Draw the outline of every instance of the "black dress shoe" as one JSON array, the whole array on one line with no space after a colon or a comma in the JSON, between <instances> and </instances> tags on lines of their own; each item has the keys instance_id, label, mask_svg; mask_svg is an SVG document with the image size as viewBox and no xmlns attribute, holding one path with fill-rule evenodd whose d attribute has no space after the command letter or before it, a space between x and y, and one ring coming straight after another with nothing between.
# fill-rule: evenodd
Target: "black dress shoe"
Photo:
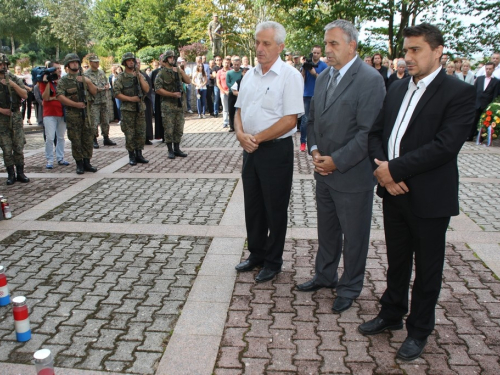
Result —
<instances>
[{"instance_id":1,"label":"black dress shoe","mask_svg":"<svg viewBox=\"0 0 500 375\"><path fill-rule=\"evenodd\" d=\"M245 260L237 265L235 268L238 272L246 272L251 271L257 267L262 265L264 263L260 262L256 262L248 260Z\"/></svg>"},{"instance_id":2,"label":"black dress shoe","mask_svg":"<svg viewBox=\"0 0 500 375\"><path fill-rule=\"evenodd\" d=\"M296 286L296 289L302 292L310 292L318 290L322 288L324 288L324 286L316 283L314 279L312 279L304 283L300 284Z\"/></svg>"},{"instance_id":3,"label":"black dress shoe","mask_svg":"<svg viewBox=\"0 0 500 375\"><path fill-rule=\"evenodd\" d=\"M428 340L419 340L411 337L407 337L397 352L396 357L405 361L411 361L418 358L422 353L425 346Z\"/></svg>"},{"instance_id":4,"label":"black dress shoe","mask_svg":"<svg viewBox=\"0 0 500 375\"><path fill-rule=\"evenodd\" d=\"M336 313L340 313L348 309L352 306L353 300L353 299L338 296L335 300L332 309L332 311Z\"/></svg>"},{"instance_id":5,"label":"black dress shoe","mask_svg":"<svg viewBox=\"0 0 500 375\"><path fill-rule=\"evenodd\" d=\"M271 280L278 274L281 272L281 269L277 270L273 270L264 267L258 274L255 279L256 282L265 282Z\"/></svg>"},{"instance_id":6,"label":"black dress shoe","mask_svg":"<svg viewBox=\"0 0 500 375\"><path fill-rule=\"evenodd\" d=\"M399 330L403 328L403 324L402 320L396 322L387 321L379 317L373 319L362 324L358 328L359 332L365 335L372 335L380 333L387 329L388 330Z\"/></svg>"}]
</instances>

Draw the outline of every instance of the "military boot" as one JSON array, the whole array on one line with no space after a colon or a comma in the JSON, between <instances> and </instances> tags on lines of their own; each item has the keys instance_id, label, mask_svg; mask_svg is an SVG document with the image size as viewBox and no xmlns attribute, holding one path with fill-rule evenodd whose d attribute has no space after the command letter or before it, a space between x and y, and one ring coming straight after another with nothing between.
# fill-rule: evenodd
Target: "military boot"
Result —
<instances>
[{"instance_id":1,"label":"military boot","mask_svg":"<svg viewBox=\"0 0 500 375\"><path fill-rule=\"evenodd\" d=\"M18 165L16 166L17 174L17 181L19 181L23 183L27 183L31 180L24 174L24 165Z\"/></svg>"},{"instance_id":2,"label":"military boot","mask_svg":"<svg viewBox=\"0 0 500 375\"><path fill-rule=\"evenodd\" d=\"M137 163L134 151L128 151L129 155L129 165L133 166L136 165L137 165Z\"/></svg>"},{"instance_id":3,"label":"military boot","mask_svg":"<svg viewBox=\"0 0 500 375\"><path fill-rule=\"evenodd\" d=\"M171 143L167 143L168 151L168 158L171 159L175 159L175 156L173 148Z\"/></svg>"},{"instance_id":4,"label":"military boot","mask_svg":"<svg viewBox=\"0 0 500 375\"><path fill-rule=\"evenodd\" d=\"M7 170L8 175L6 184L9 185L11 185L15 183L16 179L14 168L14 166L10 166L6 168Z\"/></svg>"},{"instance_id":5,"label":"military boot","mask_svg":"<svg viewBox=\"0 0 500 375\"><path fill-rule=\"evenodd\" d=\"M93 167L90 163L90 159L86 158L84 158L83 161L83 167L85 171L92 172L97 172L97 168Z\"/></svg>"},{"instance_id":6,"label":"military boot","mask_svg":"<svg viewBox=\"0 0 500 375\"><path fill-rule=\"evenodd\" d=\"M76 160L76 173L79 174L84 174L84 167L83 160Z\"/></svg>"},{"instance_id":7,"label":"military boot","mask_svg":"<svg viewBox=\"0 0 500 375\"><path fill-rule=\"evenodd\" d=\"M179 143L174 143L174 155L176 156L183 157L187 157L187 154L181 151L179 147Z\"/></svg>"},{"instance_id":8,"label":"military boot","mask_svg":"<svg viewBox=\"0 0 500 375\"><path fill-rule=\"evenodd\" d=\"M97 137L94 137L93 144L93 148L95 149L99 149L99 145L97 139Z\"/></svg>"},{"instance_id":9,"label":"military boot","mask_svg":"<svg viewBox=\"0 0 500 375\"><path fill-rule=\"evenodd\" d=\"M142 154L142 150L135 150L135 156L137 163L149 163L149 160L145 159Z\"/></svg>"},{"instance_id":10,"label":"military boot","mask_svg":"<svg viewBox=\"0 0 500 375\"><path fill-rule=\"evenodd\" d=\"M108 137L110 136L103 136L104 140L103 142L104 146L113 146L117 144Z\"/></svg>"}]
</instances>

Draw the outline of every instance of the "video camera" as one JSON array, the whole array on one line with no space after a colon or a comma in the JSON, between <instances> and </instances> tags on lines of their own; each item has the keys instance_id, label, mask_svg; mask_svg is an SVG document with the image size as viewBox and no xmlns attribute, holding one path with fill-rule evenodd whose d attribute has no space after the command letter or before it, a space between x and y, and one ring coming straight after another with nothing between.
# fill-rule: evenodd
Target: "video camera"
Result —
<instances>
[{"instance_id":1,"label":"video camera","mask_svg":"<svg viewBox=\"0 0 500 375\"><path fill-rule=\"evenodd\" d=\"M36 67L31 70L32 80L34 85L38 82L39 82L43 81L43 77L46 75L48 76L47 79L50 82L58 80L59 78L58 74L56 72L57 68L54 67L50 68L40 67Z\"/></svg>"},{"instance_id":2,"label":"video camera","mask_svg":"<svg viewBox=\"0 0 500 375\"><path fill-rule=\"evenodd\" d=\"M313 53L310 53L308 58L306 60L303 65L303 68L309 71L313 68L317 68L318 66L318 64L314 64L312 59L313 55Z\"/></svg>"}]
</instances>

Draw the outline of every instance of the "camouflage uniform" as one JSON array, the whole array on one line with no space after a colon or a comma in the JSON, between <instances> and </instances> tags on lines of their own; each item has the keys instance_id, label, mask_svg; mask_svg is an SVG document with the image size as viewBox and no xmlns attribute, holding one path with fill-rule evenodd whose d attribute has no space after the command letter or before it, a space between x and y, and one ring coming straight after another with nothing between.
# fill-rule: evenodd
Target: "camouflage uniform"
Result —
<instances>
[{"instance_id":1,"label":"camouflage uniform","mask_svg":"<svg viewBox=\"0 0 500 375\"><path fill-rule=\"evenodd\" d=\"M102 136L106 138L109 137L109 123L106 91L104 88L108 81L105 74L102 70L98 69L94 71L90 68L83 74L91 80L98 89L98 91L95 96L89 95L89 99L91 103L91 117L95 132L94 133L95 137L99 137L98 129L98 125L101 125Z\"/></svg>"},{"instance_id":2,"label":"camouflage uniform","mask_svg":"<svg viewBox=\"0 0 500 375\"><path fill-rule=\"evenodd\" d=\"M221 55L222 51L222 43L221 32L222 26L220 22L216 22L212 20L208 25L208 32L209 34L212 38L212 51L214 58L218 55Z\"/></svg>"},{"instance_id":3,"label":"camouflage uniform","mask_svg":"<svg viewBox=\"0 0 500 375\"><path fill-rule=\"evenodd\" d=\"M92 158L93 152L93 144L94 132L91 125L88 120L88 116L83 117L84 110L69 106L65 106L65 113L68 139L71 141L72 153L73 157L77 162L86 159ZM84 96L79 90L82 90L81 85L78 84L77 79L78 74L69 73L61 78L58 83L56 91L56 96L62 95L71 100L79 103Z\"/></svg>"},{"instance_id":4,"label":"camouflage uniform","mask_svg":"<svg viewBox=\"0 0 500 375\"><path fill-rule=\"evenodd\" d=\"M161 99L161 108L162 120L165 132L164 136L166 144L175 143L180 143L183 134L184 124L185 123L182 103L179 107L179 99L174 97L162 96ZM178 92L182 86L182 81L181 74L173 71L173 69L163 67L156 77L154 85L156 90L163 89L170 92Z\"/></svg>"},{"instance_id":5,"label":"camouflage uniform","mask_svg":"<svg viewBox=\"0 0 500 375\"><path fill-rule=\"evenodd\" d=\"M126 148L129 152L133 152L136 150L143 150L145 145L146 137L145 104L144 102L138 102L122 101L120 111L121 109L121 127L126 139ZM115 97L120 94L132 97L139 95L139 88L140 84L137 77L130 73L124 72L117 77L113 86L113 89Z\"/></svg>"},{"instance_id":6,"label":"camouflage uniform","mask_svg":"<svg viewBox=\"0 0 500 375\"><path fill-rule=\"evenodd\" d=\"M13 88L11 89L12 95L12 102L9 106L10 98L9 91L7 85L0 84L0 107L6 109L11 108L12 112L12 126L11 123L11 117L1 114L0 115L0 146L3 152L4 163L6 167L19 166L24 165L24 159L23 150L25 142L25 138L23 128L23 123L20 112L21 100ZM9 72L7 72L9 79L15 82L20 87L24 89L25 87L21 79Z\"/></svg>"}]
</instances>

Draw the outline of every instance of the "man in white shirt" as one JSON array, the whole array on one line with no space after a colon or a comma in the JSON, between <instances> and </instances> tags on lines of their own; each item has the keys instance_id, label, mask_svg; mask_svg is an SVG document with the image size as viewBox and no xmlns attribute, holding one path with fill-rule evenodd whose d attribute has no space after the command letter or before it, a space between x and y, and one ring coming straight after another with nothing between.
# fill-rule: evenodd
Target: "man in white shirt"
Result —
<instances>
[{"instance_id":1,"label":"man in white shirt","mask_svg":"<svg viewBox=\"0 0 500 375\"><path fill-rule=\"evenodd\" d=\"M263 266L255 280L261 282L272 280L281 270L284 245L287 227L287 212L291 191L293 172L293 141L291 136L295 133L297 120L304 112L302 96L304 83L301 74L291 66L282 61L279 57L284 48L286 32L282 25L268 20L257 25L255 34L258 65L247 73L241 83L236 105L235 124L236 136L243 149L243 159L242 178L244 191L245 213L249 253L249 258L236 266L236 270L240 272L250 271L259 266Z\"/></svg>"},{"instance_id":2,"label":"man in white shirt","mask_svg":"<svg viewBox=\"0 0 500 375\"><path fill-rule=\"evenodd\" d=\"M439 29L431 24L423 24L407 28L403 31L405 59L410 77L392 83L384 102L384 106L371 130L368 142L369 156L379 184L377 193L383 200L384 226L388 259L387 287L380 301L381 309L377 317L360 325L357 330L366 335L378 334L386 330L403 329L403 318L408 311L410 283L414 258L416 274L412 289L411 308L406 323L408 335L396 354L399 359L410 361L420 356L435 325L435 309L440 291L445 255L446 233L451 216L459 215L458 195L459 181L457 162L458 154L468 134L471 121L474 117L474 87L446 74L439 64L444 46L444 39Z\"/></svg>"}]
</instances>

